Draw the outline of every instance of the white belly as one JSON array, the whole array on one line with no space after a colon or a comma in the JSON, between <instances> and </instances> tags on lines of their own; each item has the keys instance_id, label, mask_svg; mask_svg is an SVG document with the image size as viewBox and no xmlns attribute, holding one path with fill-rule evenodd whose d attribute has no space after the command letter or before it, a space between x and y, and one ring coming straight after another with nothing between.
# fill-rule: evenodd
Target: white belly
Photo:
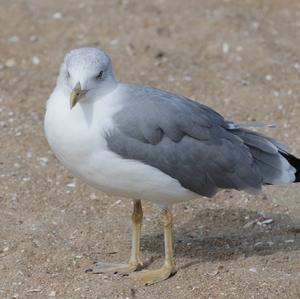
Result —
<instances>
[{"instance_id":1,"label":"white belly","mask_svg":"<svg viewBox=\"0 0 300 299\"><path fill-rule=\"evenodd\" d=\"M177 202L197 197L198 195L182 187L179 182L166 174L155 168L134 160L124 159L109 150L104 137L107 132L113 128L111 117L119 108L118 101L113 97L113 93L103 99L92 104L77 104L71 111L66 100L61 98L65 96L56 91L49 100L45 118L45 131L47 139L51 148L59 160L71 171L89 184L109 194L138 199L143 199L152 201L164 206Z\"/></svg>"}]
</instances>

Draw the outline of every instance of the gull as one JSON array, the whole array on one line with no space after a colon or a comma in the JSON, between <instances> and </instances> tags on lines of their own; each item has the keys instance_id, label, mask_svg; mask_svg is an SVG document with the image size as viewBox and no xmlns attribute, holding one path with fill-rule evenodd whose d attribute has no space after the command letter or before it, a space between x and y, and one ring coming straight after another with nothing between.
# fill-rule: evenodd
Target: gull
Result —
<instances>
[{"instance_id":1,"label":"gull","mask_svg":"<svg viewBox=\"0 0 300 299\"><path fill-rule=\"evenodd\" d=\"M125 84L118 82L113 72L111 59L103 50L94 48L79 48L71 51L67 54L61 66L56 86L47 103L44 125L46 137L52 150L65 167L88 184L110 195L126 197L133 200L131 257L127 263L122 264L96 263L89 271L93 273L123 273L146 284L152 284L166 279L176 273L172 234L173 219L171 209L172 204L201 197L213 197L220 189L233 189L256 193L265 185L287 184L300 181L300 160L291 154L288 148L276 140L251 130L250 127L264 127L269 125L262 123L238 123L227 120L217 112L205 105L167 91L145 86ZM141 199L153 202L160 206L160 222L164 231L165 262L159 270L145 270L140 257L140 239L143 216Z\"/></svg>"}]
</instances>

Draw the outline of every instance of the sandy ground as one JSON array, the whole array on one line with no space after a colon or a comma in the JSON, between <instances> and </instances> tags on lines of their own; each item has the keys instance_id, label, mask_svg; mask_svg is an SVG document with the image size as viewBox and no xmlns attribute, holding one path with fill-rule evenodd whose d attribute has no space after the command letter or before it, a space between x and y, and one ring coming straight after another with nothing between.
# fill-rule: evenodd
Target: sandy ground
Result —
<instances>
[{"instance_id":1,"label":"sandy ground","mask_svg":"<svg viewBox=\"0 0 300 299\"><path fill-rule=\"evenodd\" d=\"M265 188L258 197L236 192L221 192L213 199L200 199L174 206L175 220L175 247L179 272L167 281L148 287L125 277L87 274L83 271L96 260L119 262L129 258L131 229L131 200L110 197L81 183L62 167L50 151L43 133L43 119L46 101L54 86L58 68L66 51L72 48L84 46L101 46L112 56L116 73L120 81L146 84L174 91L210 105L229 119L276 121L278 129L267 129L267 133L290 145L294 153L300 155L300 32L300 2L296 0L236 0L228 1L204 0L106 1L0 0L0 136L1 144L0 167L0 298L161 298L300 298L300 204L299 185ZM150 268L157 268L163 261L162 232L158 222L158 207L146 202L142 243L144 259L153 257L154 261ZM273 223L260 225L262 221L271 218Z\"/></svg>"}]
</instances>

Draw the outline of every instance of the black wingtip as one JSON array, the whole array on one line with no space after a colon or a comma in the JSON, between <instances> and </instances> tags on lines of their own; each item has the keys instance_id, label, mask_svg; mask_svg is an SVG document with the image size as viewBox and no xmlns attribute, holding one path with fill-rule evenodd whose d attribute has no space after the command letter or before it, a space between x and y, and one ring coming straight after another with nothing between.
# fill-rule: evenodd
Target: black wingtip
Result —
<instances>
[{"instance_id":1,"label":"black wingtip","mask_svg":"<svg viewBox=\"0 0 300 299\"><path fill-rule=\"evenodd\" d=\"M296 170L295 176L296 178L294 182L300 182L300 159L292 155L287 153L281 153L283 152L279 153L286 159L288 160L288 161Z\"/></svg>"}]
</instances>

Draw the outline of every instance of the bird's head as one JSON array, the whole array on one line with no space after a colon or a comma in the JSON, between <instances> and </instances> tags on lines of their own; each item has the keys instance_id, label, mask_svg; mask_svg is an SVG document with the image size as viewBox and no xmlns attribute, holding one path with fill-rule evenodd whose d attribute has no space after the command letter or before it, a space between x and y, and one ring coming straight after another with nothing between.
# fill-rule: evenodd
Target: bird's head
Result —
<instances>
[{"instance_id":1,"label":"bird's head","mask_svg":"<svg viewBox=\"0 0 300 299\"><path fill-rule=\"evenodd\" d=\"M112 65L110 57L102 50L95 48L79 48L71 51L66 55L60 70L60 74L58 79L59 83L64 85L70 93L70 105L71 109L82 99L87 97L90 91L94 91L97 95L102 96L108 93L116 87L117 83L112 70Z\"/></svg>"}]
</instances>

